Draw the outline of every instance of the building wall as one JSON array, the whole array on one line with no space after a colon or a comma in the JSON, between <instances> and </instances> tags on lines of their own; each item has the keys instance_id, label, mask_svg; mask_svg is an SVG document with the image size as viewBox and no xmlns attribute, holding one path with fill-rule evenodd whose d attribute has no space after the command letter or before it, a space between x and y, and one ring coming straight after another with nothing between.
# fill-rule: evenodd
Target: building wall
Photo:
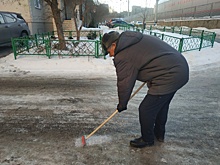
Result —
<instances>
[{"instance_id":1,"label":"building wall","mask_svg":"<svg viewBox=\"0 0 220 165\"><path fill-rule=\"evenodd\" d=\"M142 11L142 7L138 6L132 6L132 14L137 14L141 12Z\"/></svg>"},{"instance_id":2,"label":"building wall","mask_svg":"<svg viewBox=\"0 0 220 165\"><path fill-rule=\"evenodd\" d=\"M0 11L16 12L21 14L25 20L29 23L31 20L29 6L29 1L27 0L0 0Z\"/></svg>"},{"instance_id":3,"label":"building wall","mask_svg":"<svg viewBox=\"0 0 220 165\"><path fill-rule=\"evenodd\" d=\"M220 0L169 0L167 1L162 3L158 5L158 19L167 19L180 18L191 17L196 18L207 17L211 17L220 15Z\"/></svg>"},{"instance_id":4,"label":"building wall","mask_svg":"<svg viewBox=\"0 0 220 165\"><path fill-rule=\"evenodd\" d=\"M220 19L213 19L209 20L185 20L169 21L160 21L159 20L158 25L163 26L171 26L169 27L175 26L179 27L182 26L186 26L192 28L201 27L205 27L209 29L215 29L220 28Z\"/></svg>"},{"instance_id":5,"label":"building wall","mask_svg":"<svg viewBox=\"0 0 220 165\"><path fill-rule=\"evenodd\" d=\"M50 8L45 2L41 0L40 3L40 8L36 7L35 1L33 0L29 0L30 11L31 19L29 23L29 26L32 32L32 34L41 33L46 32L54 30L53 29L52 13Z\"/></svg>"},{"instance_id":6,"label":"building wall","mask_svg":"<svg viewBox=\"0 0 220 165\"><path fill-rule=\"evenodd\" d=\"M220 2L220 0L171 0L167 1L158 5L158 12L161 13L159 12L171 11L181 9L193 7L197 6L210 4L216 2Z\"/></svg>"},{"instance_id":7,"label":"building wall","mask_svg":"<svg viewBox=\"0 0 220 165\"><path fill-rule=\"evenodd\" d=\"M33 0L1 0L0 3L0 10L3 11L7 11L16 12L21 14L28 24L31 32L31 34L41 33L49 31L52 31L53 29L52 17L48 17L51 16L52 16L49 8L45 4L42 0L40 1L41 7L42 8L36 8L35 5L35 1Z\"/></svg>"},{"instance_id":8,"label":"building wall","mask_svg":"<svg viewBox=\"0 0 220 165\"><path fill-rule=\"evenodd\" d=\"M66 31L76 31L76 28L74 22L73 15L72 0L66 0L64 4L64 0L63 3L60 3L61 6L60 7L64 9L62 13L61 12L61 17L63 21L63 30ZM75 9L76 12L77 10L77 24L80 25L81 25L80 15L79 10L79 5L77 5ZM56 31L56 28L54 20L53 22L53 26L55 31ZM61 1L63 0L59 0Z\"/></svg>"}]
</instances>

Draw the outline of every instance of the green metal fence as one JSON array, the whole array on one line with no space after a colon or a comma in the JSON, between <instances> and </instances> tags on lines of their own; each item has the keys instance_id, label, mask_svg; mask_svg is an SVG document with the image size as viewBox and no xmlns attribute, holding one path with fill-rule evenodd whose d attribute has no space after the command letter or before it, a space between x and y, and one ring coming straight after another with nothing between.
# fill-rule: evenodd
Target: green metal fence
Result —
<instances>
[{"instance_id":1,"label":"green metal fence","mask_svg":"<svg viewBox=\"0 0 220 165\"><path fill-rule=\"evenodd\" d=\"M127 25L117 25L113 28L119 27L119 30L128 31L135 31L136 27L135 26Z\"/></svg>"},{"instance_id":2,"label":"green metal fence","mask_svg":"<svg viewBox=\"0 0 220 165\"><path fill-rule=\"evenodd\" d=\"M153 26L147 26L145 30L139 29L139 31L141 31L146 34L153 35L159 38L167 43L176 49L180 52L184 52L194 50L201 50L202 48L209 47L213 47L216 35L216 33L214 32L212 32L201 30L185 27L171 27ZM175 33L176 35L175 37L173 34L169 35L169 33Z\"/></svg>"},{"instance_id":3,"label":"green metal fence","mask_svg":"<svg viewBox=\"0 0 220 165\"><path fill-rule=\"evenodd\" d=\"M105 57L102 52L101 42L102 32L100 31L81 31L81 36L80 40L76 40L76 31L64 31L65 41L67 49L63 50L59 49L58 44L59 46L59 41L56 37L58 32L55 31L46 33L33 35L27 37L19 38L13 38L12 41L13 50L14 54L14 57L16 60L18 55L44 55L50 58L53 56L93 56L97 58L101 57ZM146 26L146 29L141 29L128 27L123 26L118 28L121 30L130 30L141 31L142 33L156 36L170 45L180 52L184 52L194 50L200 50L205 47L213 47L216 35L214 32L212 32L184 27L172 27L150 26ZM97 37L94 39L88 39L86 38L91 35ZM175 33L175 35L171 34L168 33Z\"/></svg>"},{"instance_id":4,"label":"green metal fence","mask_svg":"<svg viewBox=\"0 0 220 165\"><path fill-rule=\"evenodd\" d=\"M74 39L76 34L76 32L72 31L66 31L64 32L66 47L67 49L63 50L59 49L58 44L59 46L59 40L54 36L56 36L56 32L51 32L40 34L32 35L27 37L17 38L13 38L12 40L12 44L14 55L14 57L16 60L18 55L44 55L48 57L49 58L52 56L93 56L97 58L102 57L106 58L105 57L102 52L102 49L100 41L101 33L100 31L93 31L92 33L97 33L97 37L96 39L88 40L87 37L89 33L91 33L90 31L85 31L81 33L81 39L79 40Z\"/></svg>"}]
</instances>

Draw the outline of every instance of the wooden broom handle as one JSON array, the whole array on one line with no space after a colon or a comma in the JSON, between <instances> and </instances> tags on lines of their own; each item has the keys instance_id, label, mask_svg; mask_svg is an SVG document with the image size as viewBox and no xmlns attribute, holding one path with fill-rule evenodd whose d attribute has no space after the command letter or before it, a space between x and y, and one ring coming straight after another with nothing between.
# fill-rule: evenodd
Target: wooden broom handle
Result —
<instances>
[{"instance_id":1,"label":"wooden broom handle","mask_svg":"<svg viewBox=\"0 0 220 165\"><path fill-rule=\"evenodd\" d=\"M105 124L113 117L114 117L114 115L118 113L118 110L114 110L116 111L109 117L99 126L91 133L87 136L86 137L85 139L88 139L90 137L97 131Z\"/></svg>"},{"instance_id":2,"label":"wooden broom handle","mask_svg":"<svg viewBox=\"0 0 220 165\"><path fill-rule=\"evenodd\" d=\"M117 108L114 113L110 116L100 125L92 132L87 136L84 138L87 139L89 138L97 131L104 125L112 118L118 113L118 112ZM131 96L129 100L133 98L136 94L137 93L138 93L141 88L147 83L145 81Z\"/></svg>"}]
</instances>

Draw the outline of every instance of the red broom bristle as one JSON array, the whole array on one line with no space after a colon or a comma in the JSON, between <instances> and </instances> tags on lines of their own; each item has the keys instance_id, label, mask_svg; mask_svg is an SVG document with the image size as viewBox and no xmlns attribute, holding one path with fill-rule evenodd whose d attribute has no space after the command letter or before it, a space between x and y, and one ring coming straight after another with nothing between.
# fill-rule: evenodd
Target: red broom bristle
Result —
<instances>
[{"instance_id":1,"label":"red broom bristle","mask_svg":"<svg viewBox=\"0 0 220 165\"><path fill-rule=\"evenodd\" d=\"M85 136L82 136L82 145L85 146L86 144Z\"/></svg>"}]
</instances>

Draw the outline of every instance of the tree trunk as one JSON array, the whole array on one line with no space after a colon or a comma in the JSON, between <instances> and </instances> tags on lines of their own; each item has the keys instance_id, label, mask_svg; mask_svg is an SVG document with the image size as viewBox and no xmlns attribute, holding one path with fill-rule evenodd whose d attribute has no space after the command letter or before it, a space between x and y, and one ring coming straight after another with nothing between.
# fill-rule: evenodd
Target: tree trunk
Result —
<instances>
[{"instance_id":1,"label":"tree trunk","mask_svg":"<svg viewBox=\"0 0 220 165\"><path fill-rule=\"evenodd\" d=\"M67 49L64 36L63 32L63 28L60 14L60 9L59 9L57 0L45 0L45 1L51 8L55 23L57 30L58 37L59 41L59 44L58 49L65 50Z\"/></svg>"},{"instance_id":2,"label":"tree trunk","mask_svg":"<svg viewBox=\"0 0 220 165\"><path fill-rule=\"evenodd\" d=\"M79 30L78 27L76 17L76 15L74 11L73 13L73 17L76 31L77 37L78 42L80 40L80 36L81 28Z\"/></svg>"},{"instance_id":3,"label":"tree trunk","mask_svg":"<svg viewBox=\"0 0 220 165\"><path fill-rule=\"evenodd\" d=\"M82 19L82 25L81 23L80 27L78 27L77 22L77 14L75 10L77 5L79 5L79 6L83 4L85 1L86 0L80 0L78 1L72 1L73 15L74 22L76 30L77 38L77 40L80 40L80 32L81 32L84 21L84 14L83 12Z\"/></svg>"}]
</instances>

